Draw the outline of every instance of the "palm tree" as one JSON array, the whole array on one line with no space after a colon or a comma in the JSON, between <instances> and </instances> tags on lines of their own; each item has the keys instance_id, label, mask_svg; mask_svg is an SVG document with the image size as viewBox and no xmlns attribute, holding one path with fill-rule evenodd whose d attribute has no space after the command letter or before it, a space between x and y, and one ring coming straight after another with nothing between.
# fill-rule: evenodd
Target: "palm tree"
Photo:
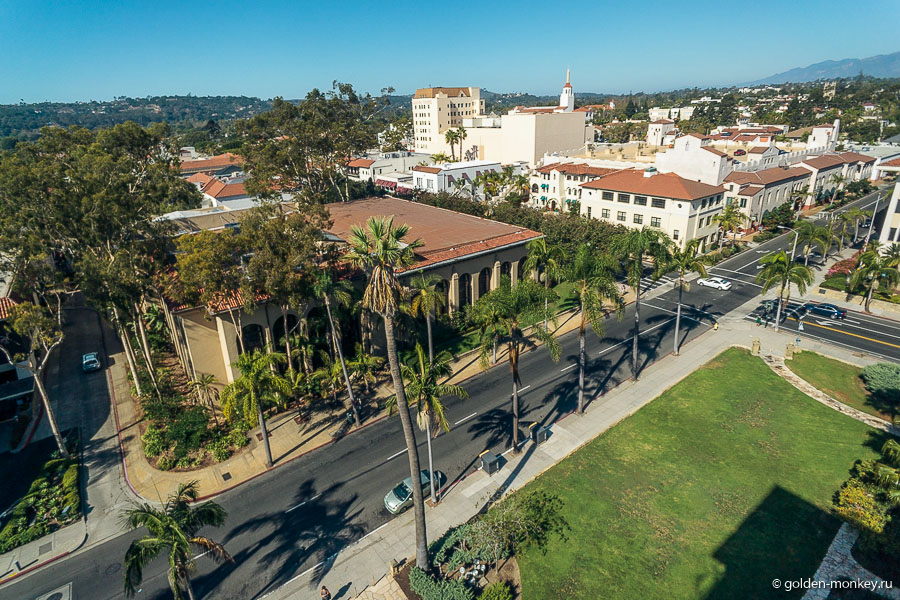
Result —
<instances>
[{"instance_id":1,"label":"palm tree","mask_svg":"<svg viewBox=\"0 0 900 600\"><path fill-rule=\"evenodd\" d=\"M349 366L352 371L356 380L361 380L365 386L366 394L370 394L370 385L374 385L377 380L376 374L380 369L384 361L382 357L376 356L365 352L361 344L357 343L355 346L356 353Z\"/></svg>"},{"instance_id":2,"label":"palm tree","mask_svg":"<svg viewBox=\"0 0 900 600\"><path fill-rule=\"evenodd\" d=\"M887 261L889 266L896 267L900 266L900 243L895 242L879 251Z\"/></svg>"},{"instance_id":3,"label":"palm tree","mask_svg":"<svg viewBox=\"0 0 900 600\"><path fill-rule=\"evenodd\" d=\"M419 275L411 280L411 286L413 293L409 306L412 316L424 315L426 320L428 351L429 361L434 361L432 328L432 317L442 309L446 303L443 291L437 285L442 282L442 278L435 274L426 275L420 271Z\"/></svg>"},{"instance_id":4,"label":"palm tree","mask_svg":"<svg viewBox=\"0 0 900 600\"><path fill-rule=\"evenodd\" d=\"M784 250L764 256L759 262L764 266L757 276L757 282L761 284L763 294L775 287L779 288L776 314L775 331L779 330L782 309L782 305L789 300L791 285L795 285L802 296L813 279L812 271L806 265L798 265L792 262ZM785 289L789 295L785 301Z\"/></svg>"},{"instance_id":5,"label":"palm tree","mask_svg":"<svg viewBox=\"0 0 900 600\"><path fill-rule=\"evenodd\" d=\"M191 384L196 388L199 402L202 403L206 401L213 416L217 427L219 424L216 414L215 403L219 396L219 390L214 385L218 382L213 374L200 374L197 379L191 381Z\"/></svg>"},{"instance_id":6,"label":"palm tree","mask_svg":"<svg viewBox=\"0 0 900 600\"><path fill-rule=\"evenodd\" d=\"M644 227L640 229L630 229L613 240L612 251L622 262L625 268L627 282L634 292L636 297L635 304L634 329L632 348L632 376L636 381L638 377L639 339L641 285L643 277L643 262L645 258L651 258L657 260L664 255L664 249L671 243L667 235L656 229Z\"/></svg>"},{"instance_id":7,"label":"palm tree","mask_svg":"<svg viewBox=\"0 0 900 600\"><path fill-rule=\"evenodd\" d=\"M335 280L331 270L323 267L317 274L313 288L314 296L322 298L325 306L333 343L347 391L349 409L352 413L357 427L361 425L360 419L353 393L342 348L341 338L338 334L332 314L331 305L331 297L335 298L339 304L347 305L351 302L350 284L343 280Z\"/></svg>"},{"instance_id":8,"label":"palm tree","mask_svg":"<svg viewBox=\"0 0 900 600\"><path fill-rule=\"evenodd\" d=\"M847 209L842 215L851 221L854 227L853 243L857 243L859 224L867 218L871 217L871 211L866 211L859 208L859 207L854 206Z\"/></svg>"},{"instance_id":9,"label":"palm tree","mask_svg":"<svg viewBox=\"0 0 900 600\"><path fill-rule=\"evenodd\" d=\"M160 553L166 557L168 563L167 572L170 586L176 600L181 600L185 591L189 600L195 600L190 581L191 575L196 569L195 552L208 556L217 562L234 562L222 544L207 537L197 535L200 528L208 526L220 527L225 523L226 511L212 500L192 507L198 498L197 481L179 484L175 494L171 495L160 510L146 503L136 504L123 514L123 527L131 531L146 527L149 533L131 542L124 557L124 588L127 597L133 597L142 583L143 571Z\"/></svg>"},{"instance_id":10,"label":"palm tree","mask_svg":"<svg viewBox=\"0 0 900 600\"><path fill-rule=\"evenodd\" d=\"M431 477L430 488L432 502L437 502L434 480L433 454L431 440L438 435L440 430L449 431L449 425L446 419L442 397L455 396L462 399L468 398L468 392L460 386L438 383L450 376L452 372L449 353L443 351L434 360L425 358L425 354L421 344L417 343L416 348L417 361L415 366L403 364L401 368L410 399L417 407L417 421L420 429L426 431L429 468ZM390 413L396 408L396 397L391 397L385 404Z\"/></svg>"},{"instance_id":11,"label":"palm tree","mask_svg":"<svg viewBox=\"0 0 900 600\"><path fill-rule=\"evenodd\" d=\"M726 206L722 212L713 217L713 221L717 223L725 232L733 232L733 237L731 243L733 247L736 243L736 235L741 226L749 218L743 213L742 213L736 203L731 203Z\"/></svg>"},{"instance_id":12,"label":"palm tree","mask_svg":"<svg viewBox=\"0 0 900 600\"><path fill-rule=\"evenodd\" d=\"M455 163L456 158L455 151L455 144L459 141L459 133L455 130L449 130L445 132L445 139L446 143L450 145L452 159Z\"/></svg>"},{"instance_id":13,"label":"palm tree","mask_svg":"<svg viewBox=\"0 0 900 600\"><path fill-rule=\"evenodd\" d=\"M658 263L657 275L661 275L665 272L676 271L679 277L678 284L678 299L676 315L674 348L673 353L678 356L680 348L679 337L683 291L689 285L685 280L688 273L696 273L701 277L706 277L707 273L703 259L697 254L699 239L694 239L686 244L684 250L680 250L673 245L670 251L664 259Z\"/></svg>"},{"instance_id":14,"label":"palm tree","mask_svg":"<svg viewBox=\"0 0 900 600\"><path fill-rule=\"evenodd\" d=\"M832 205L838 194L843 188L844 184L848 181L848 177L838 173L834 173L829 179L830 182L836 184L836 186L833 190L831 196L831 203Z\"/></svg>"},{"instance_id":15,"label":"palm tree","mask_svg":"<svg viewBox=\"0 0 900 600\"><path fill-rule=\"evenodd\" d=\"M866 288L865 303L865 312L869 311L870 304L875 290L885 288L889 290L900 281L900 271L892 264L893 258L881 255L878 250L869 250L860 255L856 269L850 279L850 289L854 290L860 287Z\"/></svg>"},{"instance_id":16,"label":"palm tree","mask_svg":"<svg viewBox=\"0 0 900 600\"><path fill-rule=\"evenodd\" d=\"M399 362L395 334L395 318L402 297L402 287L396 276L396 269L409 267L415 261L414 250L423 244L419 239L405 244L404 240L410 229L408 225L393 226L393 217L370 217L365 228L352 226L349 242L350 249L345 256L353 265L368 270L368 280L362 302L363 307L380 315L384 323L388 361L403 432L407 447L410 475L413 482L420 479L420 462ZM413 507L416 535L416 564L427 571L431 568L428 558L427 537L423 497L421 487L413 484Z\"/></svg>"},{"instance_id":17,"label":"palm tree","mask_svg":"<svg viewBox=\"0 0 900 600\"><path fill-rule=\"evenodd\" d=\"M533 272L539 276L543 275L543 282L545 289L549 291L552 280L562 275L564 271L563 265L564 255L561 247L548 244L546 237L539 237L527 243L528 255L524 263L522 277L527 273ZM544 311L549 318L548 302L552 294L544 294ZM548 327L548 318L544 318L544 329Z\"/></svg>"},{"instance_id":18,"label":"palm tree","mask_svg":"<svg viewBox=\"0 0 900 600\"><path fill-rule=\"evenodd\" d=\"M463 151L463 141L467 138L467 133L465 129L460 125L456 131L456 142L459 144L460 160L464 160Z\"/></svg>"},{"instance_id":19,"label":"palm tree","mask_svg":"<svg viewBox=\"0 0 900 600\"><path fill-rule=\"evenodd\" d=\"M432 160L434 164L439 164L448 163L452 161L451 157L446 155L446 153L440 152L441 153L436 153L431 156Z\"/></svg>"},{"instance_id":20,"label":"palm tree","mask_svg":"<svg viewBox=\"0 0 900 600\"><path fill-rule=\"evenodd\" d=\"M292 389L291 382L278 373L276 367L284 363L286 359L282 353L268 353L255 349L252 353L243 352L233 364L240 373L240 377L225 387L221 394L223 411L229 422L239 418L250 421L255 414L258 419L266 455L266 464L268 468L274 466L263 409L265 405L282 404L284 398L290 396Z\"/></svg>"},{"instance_id":21,"label":"palm tree","mask_svg":"<svg viewBox=\"0 0 900 600\"><path fill-rule=\"evenodd\" d=\"M603 320L606 315L605 302L611 303L621 318L623 302L614 275L616 264L605 256L594 251L588 243L579 247L574 260L569 269L568 279L574 283L574 293L579 302L580 313L579 334L579 369L578 414L584 414L584 379L586 367L585 335L588 323L599 338L603 336Z\"/></svg>"},{"instance_id":22,"label":"palm tree","mask_svg":"<svg viewBox=\"0 0 900 600\"><path fill-rule=\"evenodd\" d=\"M479 345L490 343L492 346L492 364L497 363L497 347L503 331L502 324L502 314L498 303L490 302L486 302L480 303L476 302L469 313L469 319L475 326L479 335Z\"/></svg>"},{"instance_id":23,"label":"palm tree","mask_svg":"<svg viewBox=\"0 0 900 600\"><path fill-rule=\"evenodd\" d=\"M844 248L846 238L849 237L849 231L852 226L852 218L847 212L843 212L835 216L830 225L833 239L838 243L838 252L841 252Z\"/></svg>"},{"instance_id":24,"label":"palm tree","mask_svg":"<svg viewBox=\"0 0 900 600\"><path fill-rule=\"evenodd\" d=\"M325 393L331 396L333 401L336 401L338 394L345 383L340 363L331 359L330 356L323 352L322 357L323 362L322 366L309 375L312 380L318 382Z\"/></svg>"},{"instance_id":25,"label":"palm tree","mask_svg":"<svg viewBox=\"0 0 900 600\"><path fill-rule=\"evenodd\" d=\"M806 200L809 195L809 186L804 186L790 192L790 199L793 201L799 201L798 213L802 210Z\"/></svg>"},{"instance_id":26,"label":"palm tree","mask_svg":"<svg viewBox=\"0 0 900 600\"><path fill-rule=\"evenodd\" d=\"M501 280L500 286L478 299L477 303L494 305L490 310L497 315L496 329L498 333L497 342L506 344L512 379L513 451L518 453L519 395L519 359L522 352L527 346L534 344L523 330L527 324L543 320L547 321L550 317L545 300L550 291L528 278L520 279L515 285L511 285L509 277L504 276ZM558 341L550 334L548 328L531 327L530 333L548 348L552 360L559 360L560 347ZM490 358L495 340L484 336L480 341L480 366L486 370L490 367Z\"/></svg>"},{"instance_id":27,"label":"palm tree","mask_svg":"<svg viewBox=\"0 0 900 600\"><path fill-rule=\"evenodd\" d=\"M804 265L808 266L809 257L814 245L819 247L822 252L824 262L824 257L830 247L834 237L833 232L827 227L817 225L810 221L801 221L796 224L795 230L797 235L797 244L803 244Z\"/></svg>"}]
</instances>

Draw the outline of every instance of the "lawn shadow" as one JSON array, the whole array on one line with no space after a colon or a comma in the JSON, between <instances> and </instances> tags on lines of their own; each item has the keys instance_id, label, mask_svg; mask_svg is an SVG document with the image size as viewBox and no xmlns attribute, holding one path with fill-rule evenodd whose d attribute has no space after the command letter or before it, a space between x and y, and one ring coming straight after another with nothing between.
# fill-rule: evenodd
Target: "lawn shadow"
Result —
<instances>
[{"instance_id":1,"label":"lawn shadow","mask_svg":"<svg viewBox=\"0 0 900 600\"><path fill-rule=\"evenodd\" d=\"M767 496L743 521L737 529L712 555L725 567L720 578L711 573L697 577L695 597L710 600L729 600L735 598L785 598L785 590L773 586L773 580L795 581L812 577L821 562L840 526L840 521L835 517L779 486L774 486Z\"/></svg>"}]
</instances>

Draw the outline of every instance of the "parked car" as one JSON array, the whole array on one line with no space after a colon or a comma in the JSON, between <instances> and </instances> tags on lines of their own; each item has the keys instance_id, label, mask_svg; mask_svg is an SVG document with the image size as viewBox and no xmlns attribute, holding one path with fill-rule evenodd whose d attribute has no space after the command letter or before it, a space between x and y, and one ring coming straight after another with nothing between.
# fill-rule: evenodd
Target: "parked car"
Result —
<instances>
[{"instance_id":1,"label":"parked car","mask_svg":"<svg viewBox=\"0 0 900 600\"><path fill-rule=\"evenodd\" d=\"M412 505L412 477L407 477L390 490L384 498L384 505L390 513L396 514ZM430 494L430 471L424 468L420 473L420 484L424 494ZM446 481L446 477L441 471L435 471L435 488L437 489L443 486Z\"/></svg>"},{"instance_id":2,"label":"parked car","mask_svg":"<svg viewBox=\"0 0 900 600\"><path fill-rule=\"evenodd\" d=\"M825 303L813 303L812 302L804 304L803 308L806 314L813 314L827 317L833 319L844 319L846 316L846 311L834 305Z\"/></svg>"},{"instance_id":3,"label":"parked car","mask_svg":"<svg viewBox=\"0 0 900 600\"><path fill-rule=\"evenodd\" d=\"M871 227L872 223L872 219L868 217L862 226L863 228L867 228Z\"/></svg>"},{"instance_id":4,"label":"parked car","mask_svg":"<svg viewBox=\"0 0 900 600\"><path fill-rule=\"evenodd\" d=\"M733 155L736 156L741 156L746 155L746 151L742 149L738 149L734 151Z\"/></svg>"},{"instance_id":5,"label":"parked car","mask_svg":"<svg viewBox=\"0 0 900 600\"><path fill-rule=\"evenodd\" d=\"M82 358L82 368L85 373L96 371L101 369L101 363L97 351L92 353L84 354Z\"/></svg>"},{"instance_id":6,"label":"parked car","mask_svg":"<svg viewBox=\"0 0 900 600\"><path fill-rule=\"evenodd\" d=\"M701 286L713 288L723 290L728 290L732 288L732 283L722 278L716 277L712 277L708 278L702 278L697 280L697 284Z\"/></svg>"}]
</instances>

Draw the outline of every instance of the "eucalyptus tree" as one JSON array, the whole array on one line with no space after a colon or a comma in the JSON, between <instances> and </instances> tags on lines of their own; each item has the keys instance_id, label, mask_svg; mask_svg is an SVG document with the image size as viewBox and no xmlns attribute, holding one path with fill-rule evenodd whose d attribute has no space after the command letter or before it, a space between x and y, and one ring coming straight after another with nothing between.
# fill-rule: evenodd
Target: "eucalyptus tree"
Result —
<instances>
[{"instance_id":1,"label":"eucalyptus tree","mask_svg":"<svg viewBox=\"0 0 900 600\"><path fill-rule=\"evenodd\" d=\"M407 225L393 226L393 217L370 217L364 227L353 226L348 241L350 248L345 257L351 264L366 271L368 280L363 298L363 307L380 315L383 321L389 367L393 384L397 407L406 444L410 475L414 482L420 479L420 462L398 355L395 333L395 321L402 299L402 286L397 278L397 270L408 268L415 260L414 250L422 245L421 240L404 241L410 229ZM413 485L413 508L416 536L416 562L423 569L430 571L423 494L420 486Z\"/></svg>"},{"instance_id":2,"label":"eucalyptus tree","mask_svg":"<svg viewBox=\"0 0 900 600\"><path fill-rule=\"evenodd\" d=\"M637 380L639 372L639 348L641 287L644 276L644 259L650 259L657 263L664 258L666 249L672 242L665 233L653 228L644 227L640 229L630 229L613 240L612 251L623 264L627 282L635 294L635 302L634 323L632 343L632 377Z\"/></svg>"},{"instance_id":3,"label":"eucalyptus tree","mask_svg":"<svg viewBox=\"0 0 900 600\"><path fill-rule=\"evenodd\" d=\"M775 328L776 333L779 330L783 305L789 301L791 286L796 286L799 294L803 295L813 279L812 271L807 266L794 263L784 250L764 256L760 261L762 269L757 276L757 282L761 284L763 294L774 288L778 288ZM787 299L784 298L787 291Z\"/></svg>"},{"instance_id":4,"label":"eucalyptus tree","mask_svg":"<svg viewBox=\"0 0 900 600\"><path fill-rule=\"evenodd\" d=\"M589 244L580 246L573 261L567 269L567 279L574 284L574 294L578 300L580 317L579 326L579 383L577 413L583 414L585 405L584 396L584 384L586 365L585 334L588 324L598 337L603 337L603 322L610 309L616 312L621 319L623 300L615 280L616 262L596 252Z\"/></svg>"},{"instance_id":5,"label":"eucalyptus tree","mask_svg":"<svg viewBox=\"0 0 900 600\"><path fill-rule=\"evenodd\" d=\"M699 240L694 239L686 243L683 251L673 244L658 264L657 269L658 274L674 270L678 273L678 297L675 327L674 354L678 356L680 345L679 338L680 324L683 302L683 291L689 285L686 279L688 274L695 273L702 277L706 277L707 273L702 256L698 256Z\"/></svg>"},{"instance_id":6,"label":"eucalyptus tree","mask_svg":"<svg viewBox=\"0 0 900 600\"><path fill-rule=\"evenodd\" d=\"M526 328L533 323L553 318L546 307L546 299L550 291L528 278L520 279L514 286L508 277L503 276L499 286L485 295L479 298L476 304L490 305L490 312L496 315L496 338L484 337L480 340L479 361L482 368L486 370L490 367L490 357L496 341L506 345L507 353L512 379L512 445L514 453L519 451L519 360L523 351L535 345L532 337L543 343L553 361L559 361L560 345L547 328L534 325L526 333Z\"/></svg>"}]
</instances>

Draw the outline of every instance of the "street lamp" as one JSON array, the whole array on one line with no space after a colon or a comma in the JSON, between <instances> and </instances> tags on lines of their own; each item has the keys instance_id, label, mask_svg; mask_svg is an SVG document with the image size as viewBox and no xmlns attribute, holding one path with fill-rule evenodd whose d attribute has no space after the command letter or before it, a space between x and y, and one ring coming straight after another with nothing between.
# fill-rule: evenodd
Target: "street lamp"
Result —
<instances>
[{"instance_id":1,"label":"street lamp","mask_svg":"<svg viewBox=\"0 0 900 600\"><path fill-rule=\"evenodd\" d=\"M790 256L790 262L793 263L794 259L795 252L799 237L799 233L796 229L783 226L779 225L778 228L783 229L790 231L794 233L795 237Z\"/></svg>"},{"instance_id":2,"label":"street lamp","mask_svg":"<svg viewBox=\"0 0 900 600\"><path fill-rule=\"evenodd\" d=\"M868 245L870 241L871 234L875 226L877 215L878 207L881 197L880 192L876 197L874 208L872 214L870 225L864 240L863 251L864 253L867 249Z\"/></svg>"}]
</instances>

